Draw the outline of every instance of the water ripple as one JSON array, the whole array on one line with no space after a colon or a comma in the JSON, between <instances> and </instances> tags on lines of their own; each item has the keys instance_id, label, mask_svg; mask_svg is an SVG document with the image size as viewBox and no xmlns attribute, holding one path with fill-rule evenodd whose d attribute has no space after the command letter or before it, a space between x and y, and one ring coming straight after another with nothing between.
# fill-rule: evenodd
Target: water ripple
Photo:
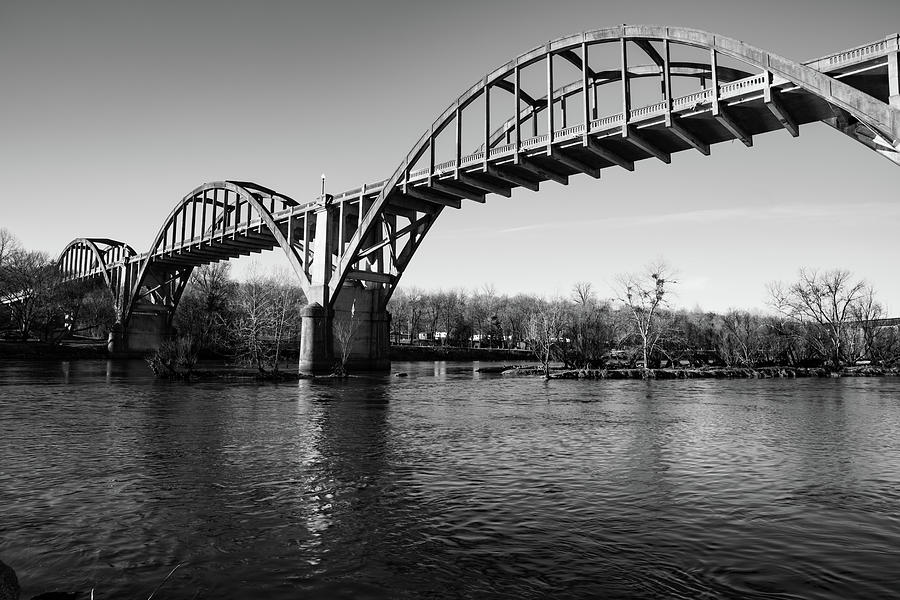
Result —
<instances>
[{"instance_id":1,"label":"water ripple","mask_svg":"<svg viewBox=\"0 0 900 600\"><path fill-rule=\"evenodd\" d=\"M482 376L469 365L446 363L396 365L411 376L273 385L174 384L152 381L142 364L92 361L36 365L10 361L0 367L0 557L18 570L25 597L53 589L97 589L96 598L146 597L176 563L185 563L166 585L164 598L504 598L829 599L898 597L900 547L900 382L892 379L764 381L557 382Z\"/></svg>"}]
</instances>

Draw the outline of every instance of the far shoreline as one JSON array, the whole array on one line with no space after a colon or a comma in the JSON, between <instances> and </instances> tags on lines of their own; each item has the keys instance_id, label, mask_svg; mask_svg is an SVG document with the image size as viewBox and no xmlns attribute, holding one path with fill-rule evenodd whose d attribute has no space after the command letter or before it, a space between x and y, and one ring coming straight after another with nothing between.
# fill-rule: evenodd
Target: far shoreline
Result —
<instances>
[{"instance_id":1,"label":"far shoreline","mask_svg":"<svg viewBox=\"0 0 900 600\"><path fill-rule=\"evenodd\" d=\"M572 369L558 366L551 369L548 380L643 380L815 378L868 377L887 377L900 376L900 367L888 367L876 365L856 365L836 369L824 366L810 367L776 366L754 367L690 367L650 369L622 368ZM483 375L497 375L519 377L543 377L543 369L530 351L514 349L476 348L462 348L438 346L408 346L392 345L390 358L393 363L447 361L470 362L497 362L502 364L481 367L474 370ZM102 341L83 339L52 343L36 341L0 341L0 359L10 359L35 361L80 360L139 360L147 358L145 353L110 354ZM159 379L202 381L214 379L237 381L285 381L305 379L326 380L341 379L332 375L313 376L303 375L291 369L261 373L251 368L228 364L225 357L207 357L203 361L222 360L221 366L196 368L187 376L163 377ZM389 375L402 377L409 374L401 371L392 371ZM285 358L290 361L292 357L288 354Z\"/></svg>"}]
</instances>

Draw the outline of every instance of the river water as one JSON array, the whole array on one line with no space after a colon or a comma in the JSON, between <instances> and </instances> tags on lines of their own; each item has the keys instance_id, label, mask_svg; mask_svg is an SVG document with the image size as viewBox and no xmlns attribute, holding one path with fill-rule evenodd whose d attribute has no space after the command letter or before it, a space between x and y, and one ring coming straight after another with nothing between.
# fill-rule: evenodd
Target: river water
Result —
<instances>
[{"instance_id":1,"label":"river water","mask_svg":"<svg viewBox=\"0 0 900 600\"><path fill-rule=\"evenodd\" d=\"M900 378L783 380L557 381L478 374L471 363L394 363L409 377L372 376L340 381L304 381L280 384L154 382L143 363L94 361L28 363L0 361L0 558L17 570L25 598L50 590L95 590L95 599L146 598L179 563L155 599L322 598L831 598L900 598Z\"/></svg>"}]
</instances>

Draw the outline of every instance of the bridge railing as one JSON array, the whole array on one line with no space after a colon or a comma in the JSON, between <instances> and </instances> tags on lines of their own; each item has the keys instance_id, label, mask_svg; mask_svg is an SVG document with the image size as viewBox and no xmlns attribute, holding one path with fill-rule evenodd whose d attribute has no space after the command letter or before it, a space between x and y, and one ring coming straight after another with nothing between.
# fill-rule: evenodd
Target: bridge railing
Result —
<instances>
[{"instance_id":1,"label":"bridge railing","mask_svg":"<svg viewBox=\"0 0 900 600\"><path fill-rule=\"evenodd\" d=\"M865 44L803 63L807 66L823 71L878 58L898 49L898 35L893 35L881 40ZM765 72L718 85L718 99L730 99L761 91L767 83ZM671 99L672 111L691 110L711 103L714 99L714 90L708 86L696 92ZM588 134L599 134L622 126L623 114L617 113L589 121ZM656 117L667 112L666 100L645 106L630 109L628 116L629 122ZM374 195L382 189L386 181L382 180L335 195L335 201L355 200L362 193ZM584 134L584 123L566 127L552 132L553 143ZM520 140L519 151L530 151L547 144L551 134L543 134ZM509 143L489 149L488 160L500 159L515 153L515 143ZM459 168L463 168L484 162L484 152L480 150L461 157ZM405 183L418 182L428 177L430 169L426 166L408 172ZM436 164L431 175L442 175L457 168L455 158ZM506 121L505 133L509 133L511 120ZM398 186L405 182L402 178Z\"/></svg>"}]
</instances>

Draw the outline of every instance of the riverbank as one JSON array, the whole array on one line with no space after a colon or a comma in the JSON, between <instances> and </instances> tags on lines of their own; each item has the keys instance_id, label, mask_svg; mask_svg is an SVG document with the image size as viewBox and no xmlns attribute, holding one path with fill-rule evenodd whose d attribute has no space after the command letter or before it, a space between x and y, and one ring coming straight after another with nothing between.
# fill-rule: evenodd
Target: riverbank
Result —
<instances>
[{"instance_id":1,"label":"riverbank","mask_svg":"<svg viewBox=\"0 0 900 600\"><path fill-rule=\"evenodd\" d=\"M92 359L101 358L109 358L106 342L90 339L75 339L64 341L60 343L52 343L36 341L10 341L6 340L0 341L0 358L38 360L52 360L86 358Z\"/></svg>"},{"instance_id":2,"label":"riverbank","mask_svg":"<svg viewBox=\"0 0 900 600\"><path fill-rule=\"evenodd\" d=\"M124 353L112 355L108 353L106 340L84 339L67 339L56 343L33 341L0 341L0 357L9 358L28 359L91 358L130 359L143 357L148 353ZM506 361L526 362L533 359L533 354L529 350L485 348L472 348L433 346L390 345L389 360L401 362L412 361ZM296 349L290 348L282 352L285 358L295 359L297 354Z\"/></svg>"},{"instance_id":3,"label":"riverbank","mask_svg":"<svg viewBox=\"0 0 900 600\"><path fill-rule=\"evenodd\" d=\"M511 361L525 361L534 360L534 354L529 350L486 348L475 348L432 346L391 345L389 357L393 361Z\"/></svg>"},{"instance_id":4,"label":"riverbank","mask_svg":"<svg viewBox=\"0 0 900 600\"><path fill-rule=\"evenodd\" d=\"M643 369L592 369L554 370L549 374L550 379L677 379L752 379L783 378L869 377L900 376L900 368L873 366L852 366L837 370L822 367L816 368L792 367L726 368L651 369L645 373ZM482 373L496 373L509 376L523 376L544 375L541 367L512 365L504 367L487 367L478 370Z\"/></svg>"}]
</instances>

